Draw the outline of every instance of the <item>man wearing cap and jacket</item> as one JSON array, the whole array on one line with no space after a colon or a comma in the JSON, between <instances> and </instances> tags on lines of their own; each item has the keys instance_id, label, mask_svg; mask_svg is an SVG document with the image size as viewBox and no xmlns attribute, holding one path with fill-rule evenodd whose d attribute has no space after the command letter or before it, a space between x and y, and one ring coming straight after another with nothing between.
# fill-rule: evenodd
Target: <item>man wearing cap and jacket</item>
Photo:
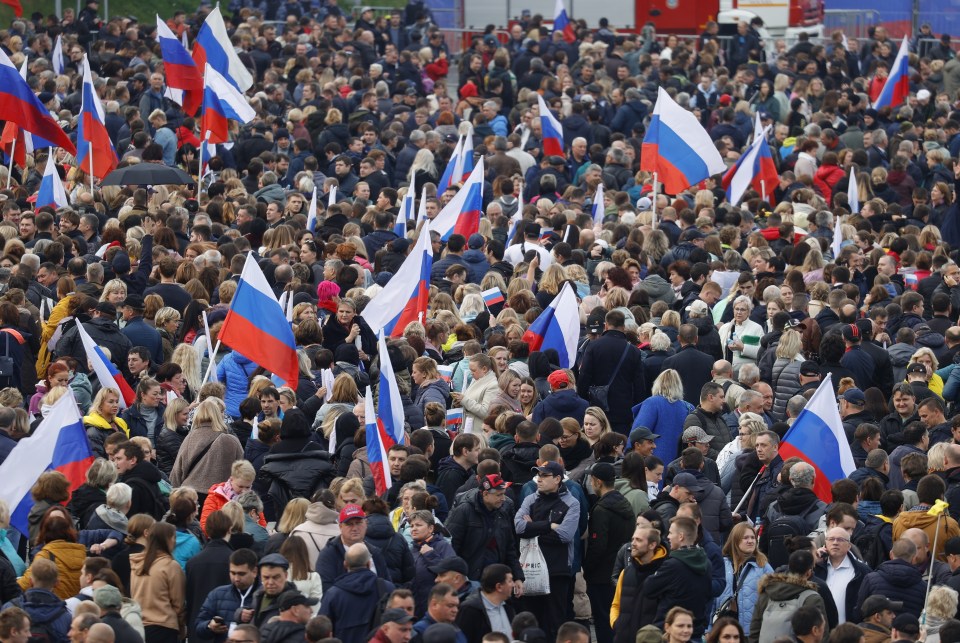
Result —
<instances>
[{"instance_id":1,"label":"man wearing cap and jacket","mask_svg":"<svg viewBox=\"0 0 960 643\"><path fill-rule=\"evenodd\" d=\"M305 627L313 615L311 607L319 604L319 599L306 597L297 590L283 592L278 599L279 617L264 624L261 628L261 643L300 643L305 640Z\"/></svg>"},{"instance_id":2,"label":"man wearing cap and jacket","mask_svg":"<svg viewBox=\"0 0 960 643\"><path fill-rule=\"evenodd\" d=\"M538 424L547 418L554 418L558 420L569 417L574 419L582 425L586 409L590 406L586 400L578 396L576 391L572 386L570 379L566 371L558 369L550 373L547 379L551 389L551 393L538 403L534 409L531 421Z\"/></svg>"},{"instance_id":3,"label":"man wearing cap and jacket","mask_svg":"<svg viewBox=\"0 0 960 643\"><path fill-rule=\"evenodd\" d=\"M151 361L155 364L160 364L164 363L162 340L158 330L145 322L143 316L145 304L142 295L134 294L129 294L121 305L121 314L126 323L121 332L128 338L133 346L142 346L147 348L150 352Z\"/></svg>"},{"instance_id":4,"label":"man wearing cap and jacket","mask_svg":"<svg viewBox=\"0 0 960 643\"><path fill-rule=\"evenodd\" d=\"M480 487L465 492L461 500L448 515L445 526L451 535L451 544L462 561L471 561L460 566L456 559L443 561L431 570L440 575L446 572L455 571L474 581L479 581L485 567L491 564L499 563L507 565L512 571L515 582L522 582L524 578L515 543L516 538L512 524L513 516L505 511L506 490L512 485L495 473L480 478Z\"/></svg>"},{"instance_id":5,"label":"man wearing cap and jacket","mask_svg":"<svg viewBox=\"0 0 960 643\"><path fill-rule=\"evenodd\" d=\"M110 302L99 302L94 309L90 311L90 319L82 322L84 328L90 336L95 344L110 351L110 359L124 375L129 375L127 357L132 345L130 340L121 332L116 323L116 308ZM86 353L78 332L75 326L65 332L57 344L55 353L58 358L67 356L75 358L80 365L81 370L86 372L88 362ZM78 319L83 320L82 312Z\"/></svg>"},{"instance_id":6,"label":"man wearing cap and jacket","mask_svg":"<svg viewBox=\"0 0 960 643\"><path fill-rule=\"evenodd\" d=\"M616 471L611 463L597 462L586 470L596 493L599 497L591 512L586 548L583 560L584 577L593 614L602 615L594 620L597 643L612 643L613 637L609 619L601 617L607 612L613 600L615 588L611 581L616 556L622 545L630 542L635 526L635 517L631 505L615 487Z\"/></svg>"},{"instance_id":7,"label":"man wearing cap and jacket","mask_svg":"<svg viewBox=\"0 0 960 643\"><path fill-rule=\"evenodd\" d=\"M860 607L862 621L857 626L862 630L865 643L883 643L891 640L891 629L895 616L895 612L901 610L904 605L900 602L894 602L881 595L870 595ZM847 620L852 622L852 618Z\"/></svg>"},{"instance_id":8,"label":"man wearing cap and jacket","mask_svg":"<svg viewBox=\"0 0 960 643\"><path fill-rule=\"evenodd\" d=\"M840 397L839 409L845 433L849 443L853 443L856 430L862 424L866 423L875 424L876 422L872 414L867 411L865 407L865 397L862 391L858 388L849 388ZM804 367L801 366L801 373Z\"/></svg>"},{"instance_id":9,"label":"man wearing cap and jacket","mask_svg":"<svg viewBox=\"0 0 960 643\"><path fill-rule=\"evenodd\" d=\"M468 266L468 283L480 284L483 277L490 269L490 264L484 249L485 243L484 237L477 233L470 235L467 241L468 250L463 253L462 258L463 262Z\"/></svg>"},{"instance_id":10,"label":"man wearing cap and jacket","mask_svg":"<svg viewBox=\"0 0 960 643\"><path fill-rule=\"evenodd\" d=\"M547 566L551 594L543 596L527 596L528 607L537 617L539 625L547 634L548 640L553 640L566 617L569 606L570 587L575 570L571 569L580 514L580 505L563 484L565 468L559 462L550 462L535 468L538 493L525 497L514 519L514 526L520 538L538 538L539 546Z\"/></svg>"},{"instance_id":11,"label":"man wearing cap and jacket","mask_svg":"<svg viewBox=\"0 0 960 643\"><path fill-rule=\"evenodd\" d=\"M316 565L316 570L320 575L324 592L328 591L335 583L339 579L347 573L344 564L346 550L355 544L364 543L367 529L366 515L361 507L355 504L348 504L340 511L339 518L340 536L329 540L324 548L319 552ZM372 563L372 568L380 578L390 581L391 577L387 561L379 547L367 544Z\"/></svg>"},{"instance_id":12,"label":"man wearing cap and jacket","mask_svg":"<svg viewBox=\"0 0 960 643\"><path fill-rule=\"evenodd\" d=\"M113 258L112 267L116 277L125 283L127 287L127 294L142 295L147 285L153 266L153 236L149 234L142 238L137 271L131 273L131 261L129 256L123 251L117 253Z\"/></svg>"},{"instance_id":13,"label":"man wearing cap and jacket","mask_svg":"<svg viewBox=\"0 0 960 643\"><path fill-rule=\"evenodd\" d=\"M703 454L704 464L702 473L711 483L720 485L720 475L716 461L708 457L710 449L711 438L700 426L692 425L684 430L681 440L684 446L688 448L696 448ZM667 465L663 475L664 486L669 486L676 474L680 472L682 458L679 457Z\"/></svg>"}]
</instances>

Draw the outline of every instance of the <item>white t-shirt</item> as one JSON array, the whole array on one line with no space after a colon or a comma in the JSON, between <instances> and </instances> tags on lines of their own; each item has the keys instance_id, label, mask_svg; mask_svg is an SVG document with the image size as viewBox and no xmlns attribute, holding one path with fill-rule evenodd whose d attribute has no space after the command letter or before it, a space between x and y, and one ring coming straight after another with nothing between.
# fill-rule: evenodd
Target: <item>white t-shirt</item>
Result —
<instances>
[{"instance_id":1,"label":"white t-shirt","mask_svg":"<svg viewBox=\"0 0 960 643\"><path fill-rule=\"evenodd\" d=\"M526 240L518 244L514 244L506 249L504 255L504 260L514 266L522 262L527 251L531 250L536 250L540 257L540 270L546 270L553 262L553 257L547 249L535 243Z\"/></svg>"}]
</instances>

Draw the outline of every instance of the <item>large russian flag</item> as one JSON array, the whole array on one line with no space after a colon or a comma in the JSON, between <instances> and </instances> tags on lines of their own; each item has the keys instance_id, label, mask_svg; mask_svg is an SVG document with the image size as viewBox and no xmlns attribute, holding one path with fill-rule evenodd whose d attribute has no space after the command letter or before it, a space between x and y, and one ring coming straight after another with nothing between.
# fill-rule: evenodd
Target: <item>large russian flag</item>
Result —
<instances>
[{"instance_id":1,"label":"large russian flag","mask_svg":"<svg viewBox=\"0 0 960 643\"><path fill-rule=\"evenodd\" d=\"M241 92L248 90L253 84L253 78L249 72L240 60L232 44L220 11L218 4L208 15L198 33L197 39L194 44L193 59L196 64L197 69L204 69L207 62Z\"/></svg>"},{"instance_id":2,"label":"large russian flag","mask_svg":"<svg viewBox=\"0 0 960 643\"><path fill-rule=\"evenodd\" d=\"M65 149L72 154L76 154L76 148L70 139L33 92L7 55L0 49L0 120L16 123L24 131L34 135ZM37 148L45 146L35 139L34 144Z\"/></svg>"},{"instance_id":3,"label":"large russian flag","mask_svg":"<svg viewBox=\"0 0 960 643\"><path fill-rule=\"evenodd\" d=\"M72 492L85 483L85 475L94 458L88 443L76 400L69 388L67 393L56 402L31 436L20 440L0 467L0 480L5 481L0 487L0 498L6 502L11 511L11 524L24 535L28 535L28 515L34 504L30 491L42 473L51 469L62 472L70 482Z\"/></svg>"},{"instance_id":4,"label":"large russian flag","mask_svg":"<svg viewBox=\"0 0 960 643\"><path fill-rule=\"evenodd\" d=\"M165 22L157 14L157 34L162 56L167 86L181 90L182 94L180 102L186 114L194 115L201 104L204 84L201 70L196 64L184 46Z\"/></svg>"},{"instance_id":5,"label":"large russian flag","mask_svg":"<svg viewBox=\"0 0 960 643\"><path fill-rule=\"evenodd\" d=\"M715 145L696 117L679 106L661 86L656 105L642 145L640 169L657 173L657 180L661 183L666 194L677 194L690 186L698 183L713 175L722 173L727 169Z\"/></svg>"},{"instance_id":6,"label":"large russian flag","mask_svg":"<svg viewBox=\"0 0 960 643\"><path fill-rule=\"evenodd\" d=\"M85 54L82 65L83 70L82 103L80 117L78 121L77 144L77 164L87 173L101 179L119 165L117 155L105 125L105 113L99 98L95 91L88 59Z\"/></svg>"},{"instance_id":7,"label":"large russian flag","mask_svg":"<svg viewBox=\"0 0 960 643\"><path fill-rule=\"evenodd\" d=\"M522 340L528 344L531 352L542 351L552 348L558 351L561 368L571 368L575 362L580 331L580 323L576 293L569 282L564 282L560 292L549 305L534 321L523 335Z\"/></svg>"},{"instance_id":8,"label":"large russian flag","mask_svg":"<svg viewBox=\"0 0 960 643\"><path fill-rule=\"evenodd\" d=\"M81 323L77 323L78 332L88 360L97 376L101 386L108 387L112 385L120 391L119 405L125 409L135 402L135 393L115 365L108 359L101 349L93 340Z\"/></svg>"},{"instance_id":9,"label":"large russian flag","mask_svg":"<svg viewBox=\"0 0 960 643\"><path fill-rule=\"evenodd\" d=\"M735 205L739 203L747 189L751 187L766 198L772 196L779 183L779 177L768 145L764 136L762 135L754 140L747 152L738 159L737 163L724 174L722 183L726 190L728 201Z\"/></svg>"},{"instance_id":10,"label":"large russian flag","mask_svg":"<svg viewBox=\"0 0 960 643\"><path fill-rule=\"evenodd\" d=\"M201 121L201 130L204 139L209 143L224 143L229 142L229 126L228 119L233 119L245 124L250 122L256 117L256 113L241 92L234 87L223 75L207 63L204 74L203 109Z\"/></svg>"},{"instance_id":11,"label":"large russian flag","mask_svg":"<svg viewBox=\"0 0 960 643\"><path fill-rule=\"evenodd\" d=\"M827 374L823 381L787 432L780 444L779 454L785 460L791 457L798 457L812 465L816 471L814 491L821 500L828 503L832 501L831 486L833 482L849 476L856 468L843 427L831 381L831 375Z\"/></svg>"},{"instance_id":12,"label":"large russian flag","mask_svg":"<svg viewBox=\"0 0 960 643\"><path fill-rule=\"evenodd\" d=\"M223 343L283 380L296 391L298 381L299 365L293 332L284 312L251 252L247 256L237 289L219 335Z\"/></svg>"},{"instance_id":13,"label":"large russian flag","mask_svg":"<svg viewBox=\"0 0 960 643\"><path fill-rule=\"evenodd\" d=\"M401 336L408 323L425 320L429 298L430 276L433 258L429 223L421 228L420 234L410 252L400 267L387 284L371 301L364 309L361 315L371 328L377 330L381 329L389 336Z\"/></svg>"},{"instance_id":14,"label":"large russian flag","mask_svg":"<svg viewBox=\"0 0 960 643\"><path fill-rule=\"evenodd\" d=\"M394 443L391 436L384 426L382 421L375 412L371 388L367 386L365 396L365 431L368 461L370 465L375 484L375 491L377 495L383 495L392 485L392 480L388 464L388 450Z\"/></svg>"},{"instance_id":15,"label":"large russian flag","mask_svg":"<svg viewBox=\"0 0 960 643\"><path fill-rule=\"evenodd\" d=\"M388 351L384 332L380 330L378 342L378 348L380 375L378 394L378 418L394 443L399 444L404 443L404 411L397 382Z\"/></svg>"},{"instance_id":16,"label":"large russian flag","mask_svg":"<svg viewBox=\"0 0 960 643\"><path fill-rule=\"evenodd\" d=\"M574 31L573 26L569 19L564 6L563 0L556 0L555 5L555 13L553 27L554 31L562 31L565 42L570 43L576 41L576 35Z\"/></svg>"},{"instance_id":17,"label":"large russian flag","mask_svg":"<svg viewBox=\"0 0 960 643\"><path fill-rule=\"evenodd\" d=\"M54 154L48 154L48 156L43 175L38 192L38 196L35 205L37 209L48 205L52 205L56 208L69 206L69 202L62 182L55 163Z\"/></svg>"},{"instance_id":18,"label":"large russian flag","mask_svg":"<svg viewBox=\"0 0 960 643\"><path fill-rule=\"evenodd\" d=\"M541 126L543 150L544 154L548 156L556 156L565 157L564 152L564 146L563 131L561 123L553 116L543 98L541 94L537 94Z\"/></svg>"},{"instance_id":19,"label":"large russian flag","mask_svg":"<svg viewBox=\"0 0 960 643\"><path fill-rule=\"evenodd\" d=\"M897 107L908 97L910 92L909 81L909 47L908 38L904 36L900 48L891 68L882 90L874 103L873 108L878 109L886 106Z\"/></svg>"},{"instance_id":20,"label":"large russian flag","mask_svg":"<svg viewBox=\"0 0 960 643\"><path fill-rule=\"evenodd\" d=\"M457 193L437 215L431 222L431 228L439 233L443 240L447 240L454 233L460 234L467 238L478 231L482 210L484 171L484 160L481 158L462 187Z\"/></svg>"},{"instance_id":21,"label":"large russian flag","mask_svg":"<svg viewBox=\"0 0 960 643\"><path fill-rule=\"evenodd\" d=\"M0 145L7 157L13 156L16 164L22 168L26 168L26 156L33 153L37 149L49 148L54 144L39 136L29 133L12 121L7 121L0 136ZM28 71L28 60L25 59L20 69L20 75L26 82Z\"/></svg>"}]
</instances>

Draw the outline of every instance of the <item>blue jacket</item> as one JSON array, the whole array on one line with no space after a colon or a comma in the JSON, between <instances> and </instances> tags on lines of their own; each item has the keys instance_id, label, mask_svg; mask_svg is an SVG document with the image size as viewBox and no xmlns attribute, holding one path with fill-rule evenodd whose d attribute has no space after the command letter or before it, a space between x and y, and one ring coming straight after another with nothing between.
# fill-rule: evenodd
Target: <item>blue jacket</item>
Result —
<instances>
[{"instance_id":1,"label":"blue jacket","mask_svg":"<svg viewBox=\"0 0 960 643\"><path fill-rule=\"evenodd\" d=\"M867 574L860 584L856 605L862 605L864 600L875 593L884 596L894 596L904 603L903 612L911 614L919 618L925 602L926 586L920 571L907 561L896 559L883 562L875 571Z\"/></svg>"},{"instance_id":2,"label":"blue jacket","mask_svg":"<svg viewBox=\"0 0 960 643\"><path fill-rule=\"evenodd\" d=\"M742 569L737 575L737 583L738 587L737 604L739 609L738 618L745 632L749 634L750 623L758 597L758 583L762 577L775 571L768 562L763 568L758 566L755 560L751 560L746 563L746 572ZM731 559L724 557L725 577L725 588L717 599L715 605L719 606L728 598L733 595L734 577Z\"/></svg>"},{"instance_id":3,"label":"blue jacket","mask_svg":"<svg viewBox=\"0 0 960 643\"><path fill-rule=\"evenodd\" d=\"M691 404L683 400L671 402L665 397L657 395L650 397L632 409L635 415L632 428L645 427L655 434L660 436L656 441L656 447L653 454L667 464L679 457L679 444L683 431L683 425L686 418L694 409ZM632 448L632 444L628 444L627 449Z\"/></svg>"},{"instance_id":4,"label":"blue jacket","mask_svg":"<svg viewBox=\"0 0 960 643\"><path fill-rule=\"evenodd\" d=\"M443 560L457 556L451 544L436 532L428 543L431 551L422 554L419 546L414 544L411 548L415 566L415 574L411 590L414 594L417 616L423 616L426 612L430 592L436 583L436 573L430 571L430 567L437 565Z\"/></svg>"},{"instance_id":5,"label":"blue jacket","mask_svg":"<svg viewBox=\"0 0 960 643\"><path fill-rule=\"evenodd\" d=\"M537 404L534 409L532 418L534 423L539 423L548 418L554 418L558 420L568 417L575 419L581 424L583 423L585 411L590 405L586 400L578 396L576 390L572 389L561 389L553 392Z\"/></svg>"},{"instance_id":6,"label":"blue jacket","mask_svg":"<svg viewBox=\"0 0 960 643\"><path fill-rule=\"evenodd\" d=\"M483 251L476 249L467 249L462 256L463 262L467 265L468 273L468 282L478 284L490 269L490 265Z\"/></svg>"},{"instance_id":7,"label":"blue jacket","mask_svg":"<svg viewBox=\"0 0 960 643\"><path fill-rule=\"evenodd\" d=\"M127 424L130 437L140 436L149 437L155 443L164 427L164 421L163 417L166 408L166 404L160 404L157 409L157 413L153 426L149 426L146 420L142 414L138 405L134 404L121 413L121 417Z\"/></svg>"},{"instance_id":8,"label":"blue jacket","mask_svg":"<svg viewBox=\"0 0 960 643\"><path fill-rule=\"evenodd\" d=\"M185 572L187 561L200 552L201 546L197 536L185 529L178 529L176 533L176 544L174 552L174 558L181 566Z\"/></svg>"},{"instance_id":9,"label":"blue jacket","mask_svg":"<svg viewBox=\"0 0 960 643\"><path fill-rule=\"evenodd\" d=\"M217 368L217 380L225 384L226 390L224 398L227 413L234 418L240 417L239 405L247 396L250 378L257 367L253 362L234 351L223 358Z\"/></svg>"},{"instance_id":10,"label":"blue jacket","mask_svg":"<svg viewBox=\"0 0 960 643\"><path fill-rule=\"evenodd\" d=\"M252 604L252 599L257 586L252 587L246 596L245 602L241 602L242 596L239 590L231 584L217 587L207 595L196 617L195 626L198 639L211 640L220 643L226 640L226 635L216 635L207 628L213 617L219 615L228 624L235 621L237 611L242 607L250 608Z\"/></svg>"},{"instance_id":11,"label":"blue jacket","mask_svg":"<svg viewBox=\"0 0 960 643\"><path fill-rule=\"evenodd\" d=\"M427 628L437 623L429 614L425 614L421 620L415 623L413 628L414 632L414 639L418 635L422 637ZM467 643L466 635L458 628L457 629L455 643Z\"/></svg>"},{"instance_id":12,"label":"blue jacket","mask_svg":"<svg viewBox=\"0 0 960 643\"><path fill-rule=\"evenodd\" d=\"M344 565L345 548L340 537L330 539L318 555L316 569L321 578L324 595L338 583L344 577L348 575ZM389 566L380 548L366 542L371 554L373 565L376 569L376 575L385 580L390 581L391 577Z\"/></svg>"},{"instance_id":13,"label":"blue jacket","mask_svg":"<svg viewBox=\"0 0 960 643\"><path fill-rule=\"evenodd\" d=\"M377 607L380 595L384 593L388 594L393 591L394 585L388 581L378 578L375 573L367 569L352 572L344 575L331 587L324 589L319 614L330 618L338 638L344 643L367 643L371 620Z\"/></svg>"},{"instance_id":14,"label":"blue jacket","mask_svg":"<svg viewBox=\"0 0 960 643\"><path fill-rule=\"evenodd\" d=\"M14 606L22 609L28 614L34 631L40 625L44 625L55 634L54 643L69 643L68 633L71 627L72 617L66 607L65 602L49 590L33 588L27 590L23 595L4 604L2 610Z\"/></svg>"},{"instance_id":15,"label":"blue jacket","mask_svg":"<svg viewBox=\"0 0 960 643\"><path fill-rule=\"evenodd\" d=\"M158 365L164 363L162 345L162 339L157 329L150 326L144 321L142 317L135 317L127 323L121 331L130 341L133 347L143 346L149 350L152 362Z\"/></svg>"}]
</instances>

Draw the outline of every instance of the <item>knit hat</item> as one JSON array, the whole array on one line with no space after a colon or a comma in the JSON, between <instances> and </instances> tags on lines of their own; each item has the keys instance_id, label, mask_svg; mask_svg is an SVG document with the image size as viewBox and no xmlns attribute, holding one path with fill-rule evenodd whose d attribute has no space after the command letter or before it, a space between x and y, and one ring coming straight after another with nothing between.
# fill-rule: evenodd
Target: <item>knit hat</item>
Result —
<instances>
[{"instance_id":1,"label":"knit hat","mask_svg":"<svg viewBox=\"0 0 960 643\"><path fill-rule=\"evenodd\" d=\"M340 294L340 288L336 283L329 281L321 281L317 287L317 296L320 301L324 301L332 299Z\"/></svg>"}]
</instances>

